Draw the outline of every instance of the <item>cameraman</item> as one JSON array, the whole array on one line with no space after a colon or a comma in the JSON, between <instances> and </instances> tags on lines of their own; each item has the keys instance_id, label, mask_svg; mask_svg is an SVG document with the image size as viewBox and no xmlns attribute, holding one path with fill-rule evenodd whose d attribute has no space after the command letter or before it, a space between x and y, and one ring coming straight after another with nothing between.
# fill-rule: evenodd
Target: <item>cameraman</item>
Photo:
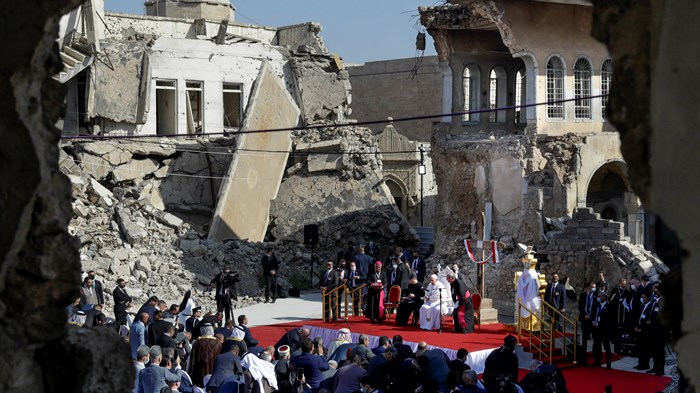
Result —
<instances>
[{"instance_id":1,"label":"cameraman","mask_svg":"<svg viewBox=\"0 0 700 393\"><path fill-rule=\"evenodd\" d=\"M265 279L265 303L268 303L271 295L272 299L272 303L275 303L277 295L277 272L279 268L279 263L274 253L272 248L267 248L267 253L262 257L261 262L263 271L263 275Z\"/></svg>"},{"instance_id":2,"label":"cameraman","mask_svg":"<svg viewBox=\"0 0 700 393\"><path fill-rule=\"evenodd\" d=\"M237 299L235 284L240 280L237 273L231 273L229 266L226 266L223 271L211 280L210 285L216 289L215 299L217 303L217 312L224 312L225 320L233 320L233 315L231 302L231 298L238 300Z\"/></svg>"}]
</instances>

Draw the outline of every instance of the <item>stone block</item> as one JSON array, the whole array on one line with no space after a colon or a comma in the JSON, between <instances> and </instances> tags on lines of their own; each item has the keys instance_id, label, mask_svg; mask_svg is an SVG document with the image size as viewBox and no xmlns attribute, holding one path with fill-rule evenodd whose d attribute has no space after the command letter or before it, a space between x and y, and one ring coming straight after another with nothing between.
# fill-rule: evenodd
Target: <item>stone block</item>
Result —
<instances>
[{"instance_id":1,"label":"stone block","mask_svg":"<svg viewBox=\"0 0 700 393\"><path fill-rule=\"evenodd\" d=\"M114 181L118 183L142 178L151 174L158 169L158 164L155 160L149 159L135 159L114 169L112 173Z\"/></svg>"},{"instance_id":2,"label":"stone block","mask_svg":"<svg viewBox=\"0 0 700 393\"><path fill-rule=\"evenodd\" d=\"M650 260L643 260L645 261L640 261L638 264L638 266L646 272L647 272L652 269L654 267Z\"/></svg>"},{"instance_id":3,"label":"stone block","mask_svg":"<svg viewBox=\"0 0 700 393\"><path fill-rule=\"evenodd\" d=\"M103 186L95 179L90 179L89 188L90 198L91 202L96 204L101 201L105 205L108 207L111 207L113 203L112 196L112 192Z\"/></svg>"},{"instance_id":4,"label":"stone block","mask_svg":"<svg viewBox=\"0 0 700 393\"><path fill-rule=\"evenodd\" d=\"M605 234L612 234L616 233L615 229L607 227L603 227L605 228L602 228L602 233Z\"/></svg>"},{"instance_id":5,"label":"stone block","mask_svg":"<svg viewBox=\"0 0 700 393\"><path fill-rule=\"evenodd\" d=\"M604 234L600 232L595 232L595 231L590 234L590 238L595 239L605 239L605 235Z\"/></svg>"},{"instance_id":6,"label":"stone block","mask_svg":"<svg viewBox=\"0 0 700 393\"><path fill-rule=\"evenodd\" d=\"M566 227L569 227L576 228L580 226L580 222L575 220L569 220L571 221L567 222Z\"/></svg>"},{"instance_id":7,"label":"stone block","mask_svg":"<svg viewBox=\"0 0 700 393\"><path fill-rule=\"evenodd\" d=\"M143 239L147 237L148 233L141 227L131 220L130 216L127 212L122 209L118 208L115 213L117 221L121 232L129 243L134 244L140 243Z\"/></svg>"},{"instance_id":8,"label":"stone block","mask_svg":"<svg viewBox=\"0 0 700 393\"><path fill-rule=\"evenodd\" d=\"M614 233L610 234L605 234L605 239L613 240L617 240L618 241L623 239L623 238L622 234L617 233Z\"/></svg>"},{"instance_id":9,"label":"stone block","mask_svg":"<svg viewBox=\"0 0 700 393\"><path fill-rule=\"evenodd\" d=\"M141 257L136 261L135 268L145 273L150 273L152 269L151 263L149 262L148 258L144 257Z\"/></svg>"},{"instance_id":10,"label":"stone block","mask_svg":"<svg viewBox=\"0 0 700 393\"><path fill-rule=\"evenodd\" d=\"M605 221L601 220L594 220L591 222L591 226L593 227L600 228L604 227Z\"/></svg>"},{"instance_id":11,"label":"stone block","mask_svg":"<svg viewBox=\"0 0 700 393\"><path fill-rule=\"evenodd\" d=\"M588 235L590 232L589 228L585 228L581 227L583 228L578 228L576 231L577 234L582 235Z\"/></svg>"},{"instance_id":12,"label":"stone block","mask_svg":"<svg viewBox=\"0 0 700 393\"><path fill-rule=\"evenodd\" d=\"M324 171L337 171L342 169L343 167L342 155L338 154L317 154L315 155L311 155L307 160L307 165L309 173Z\"/></svg>"}]
</instances>

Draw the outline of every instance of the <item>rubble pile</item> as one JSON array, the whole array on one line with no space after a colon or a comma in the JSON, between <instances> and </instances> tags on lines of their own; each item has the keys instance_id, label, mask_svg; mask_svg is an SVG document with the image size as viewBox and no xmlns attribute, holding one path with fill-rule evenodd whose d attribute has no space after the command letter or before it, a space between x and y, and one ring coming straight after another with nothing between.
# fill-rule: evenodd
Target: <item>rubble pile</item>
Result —
<instances>
[{"instance_id":1,"label":"rubble pile","mask_svg":"<svg viewBox=\"0 0 700 393\"><path fill-rule=\"evenodd\" d=\"M129 283L127 288L135 303L141 305L152 294L171 303L179 303L185 291L191 289L198 302L208 309L214 308L214 294L209 285L210 280L228 264L242 279L237 286L239 297L236 307L242 307L261 300L262 293L259 284L260 258L268 244L257 244L233 239L220 242L206 239L206 234L195 225L184 221L179 217L164 210L167 199L161 198L165 174L178 168L192 172L190 165L183 169L182 160L192 160L193 152L178 152L178 148L165 144L118 142L72 142L63 145L61 150L60 169L71 179L74 215L69 226L69 232L81 242L80 255L83 271L95 270L104 287L107 306L111 306L111 292L118 277L125 277ZM311 254L301 245L290 242L281 242L275 245L278 257L282 263L280 284L287 287L291 285L285 277L293 278L296 274L292 270L308 266Z\"/></svg>"}]
</instances>

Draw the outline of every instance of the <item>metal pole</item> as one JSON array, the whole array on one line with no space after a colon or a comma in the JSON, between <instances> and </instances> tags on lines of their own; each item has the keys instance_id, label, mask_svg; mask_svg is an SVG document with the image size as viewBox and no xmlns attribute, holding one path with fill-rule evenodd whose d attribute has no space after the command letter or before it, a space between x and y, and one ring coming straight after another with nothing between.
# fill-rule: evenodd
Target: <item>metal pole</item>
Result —
<instances>
[{"instance_id":1,"label":"metal pole","mask_svg":"<svg viewBox=\"0 0 700 393\"><path fill-rule=\"evenodd\" d=\"M423 226L423 187L424 175L421 174L421 178L420 195L420 224L422 228Z\"/></svg>"}]
</instances>

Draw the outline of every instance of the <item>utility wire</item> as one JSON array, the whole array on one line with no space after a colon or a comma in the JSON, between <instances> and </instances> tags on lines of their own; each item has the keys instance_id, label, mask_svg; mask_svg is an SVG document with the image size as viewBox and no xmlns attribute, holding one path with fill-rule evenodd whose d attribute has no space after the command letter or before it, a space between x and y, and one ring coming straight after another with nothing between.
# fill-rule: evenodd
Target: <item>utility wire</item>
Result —
<instances>
[{"instance_id":1,"label":"utility wire","mask_svg":"<svg viewBox=\"0 0 700 393\"><path fill-rule=\"evenodd\" d=\"M163 137L175 138L205 136L218 136L216 135L229 136L277 132L300 131L313 130L331 128L353 127L388 123L413 121L447 117L453 117L527 108L575 101L588 100L607 97L607 93L598 95L558 100L519 105L515 105L492 108L449 113L416 116L397 118L391 120L385 119L342 124L322 124L293 127L238 131L230 131L219 133L193 134L163 135L144 135L118 136L102 135L80 136L62 136L61 139L66 140L136 140L144 138L165 138ZM316 153L311 152L305 153L299 153L303 156L310 154L361 154L364 152L331 152L325 151ZM246 149L236 149L242 151L270 153L290 153L289 151L285 151ZM365 154L401 154L410 153L415 151L380 152L365 152ZM161 144L160 142L151 142Z\"/></svg>"}]
</instances>

